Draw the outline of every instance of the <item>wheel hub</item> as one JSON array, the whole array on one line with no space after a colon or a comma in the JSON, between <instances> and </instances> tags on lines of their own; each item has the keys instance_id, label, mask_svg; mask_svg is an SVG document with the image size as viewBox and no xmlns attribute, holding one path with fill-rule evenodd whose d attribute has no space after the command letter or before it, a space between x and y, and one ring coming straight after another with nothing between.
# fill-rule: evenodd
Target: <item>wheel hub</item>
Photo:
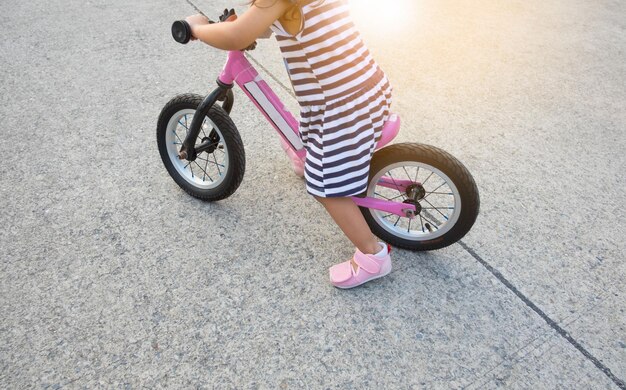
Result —
<instances>
[{"instance_id":1,"label":"wheel hub","mask_svg":"<svg viewBox=\"0 0 626 390\"><path fill-rule=\"evenodd\" d=\"M210 154L214 152L214 151L217 147L219 143L220 139L219 135L214 131L211 131L211 132L208 137L204 137L201 142L202 144L209 143L209 145L204 151Z\"/></svg>"},{"instance_id":2,"label":"wheel hub","mask_svg":"<svg viewBox=\"0 0 626 390\"><path fill-rule=\"evenodd\" d=\"M408 198L416 202L424 198L426 194L426 192L424 188L421 184L412 184L407 187L406 192Z\"/></svg>"}]
</instances>

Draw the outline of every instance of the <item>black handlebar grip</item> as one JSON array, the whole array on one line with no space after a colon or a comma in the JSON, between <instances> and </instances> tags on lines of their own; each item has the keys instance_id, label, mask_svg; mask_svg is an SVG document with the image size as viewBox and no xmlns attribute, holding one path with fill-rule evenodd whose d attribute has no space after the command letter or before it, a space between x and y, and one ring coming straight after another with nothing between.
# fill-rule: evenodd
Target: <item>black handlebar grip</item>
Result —
<instances>
[{"instance_id":1,"label":"black handlebar grip","mask_svg":"<svg viewBox=\"0 0 626 390\"><path fill-rule=\"evenodd\" d=\"M188 22L184 20L175 21L172 25L171 30L173 38L178 42L182 44L185 44L189 42L192 36L191 32L191 28Z\"/></svg>"}]
</instances>

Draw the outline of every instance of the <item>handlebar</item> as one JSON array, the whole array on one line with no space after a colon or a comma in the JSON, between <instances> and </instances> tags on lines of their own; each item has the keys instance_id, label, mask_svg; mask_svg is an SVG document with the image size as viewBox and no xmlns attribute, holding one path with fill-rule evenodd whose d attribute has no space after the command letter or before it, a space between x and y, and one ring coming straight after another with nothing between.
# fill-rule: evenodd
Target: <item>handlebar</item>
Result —
<instances>
[{"instance_id":1,"label":"handlebar","mask_svg":"<svg viewBox=\"0 0 626 390\"><path fill-rule=\"evenodd\" d=\"M174 40L182 44L185 44L189 42L192 36L191 32L191 28L188 22L184 20L178 20L173 23L171 28L171 32Z\"/></svg>"},{"instance_id":2,"label":"handlebar","mask_svg":"<svg viewBox=\"0 0 626 390\"><path fill-rule=\"evenodd\" d=\"M178 20L173 23L171 28L171 32L174 39L181 44L185 44L189 42L192 36L190 24L185 20ZM225 21L231 16L235 15L235 9L224 9L223 13L219 18L219 22ZM209 23L210 24L217 23L207 18ZM206 16L200 11L196 8L197 11L202 15Z\"/></svg>"}]
</instances>

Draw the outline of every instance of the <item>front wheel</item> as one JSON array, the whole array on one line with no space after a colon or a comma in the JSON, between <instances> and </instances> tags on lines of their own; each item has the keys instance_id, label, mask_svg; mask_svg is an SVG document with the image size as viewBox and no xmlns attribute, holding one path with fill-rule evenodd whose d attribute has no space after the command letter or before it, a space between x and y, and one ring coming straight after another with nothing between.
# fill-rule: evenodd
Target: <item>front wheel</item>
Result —
<instances>
[{"instance_id":1,"label":"front wheel","mask_svg":"<svg viewBox=\"0 0 626 390\"><path fill-rule=\"evenodd\" d=\"M416 215L412 217L403 217L374 209L360 208L370 228L375 235L394 246L419 251L439 249L450 245L461 239L472 227L477 217L479 209L479 195L477 187L471 175L461 162L448 153L436 147L414 143L405 143L388 146L376 152L371 160L370 173L366 195L370 197L415 205Z\"/></svg>"},{"instance_id":2,"label":"front wheel","mask_svg":"<svg viewBox=\"0 0 626 390\"><path fill-rule=\"evenodd\" d=\"M218 105L213 105L204 118L195 145L209 144L209 148L199 153L192 162L178 157L182 144L186 136L197 108L203 100L202 96L194 94L183 94L171 99L163 108L158 120L156 136L160 156L169 174L182 189L191 195L202 200L213 201L223 199L233 194L242 181L245 169L245 154L243 144L239 134L234 124L226 112Z\"/></svg>"}]
</instances>

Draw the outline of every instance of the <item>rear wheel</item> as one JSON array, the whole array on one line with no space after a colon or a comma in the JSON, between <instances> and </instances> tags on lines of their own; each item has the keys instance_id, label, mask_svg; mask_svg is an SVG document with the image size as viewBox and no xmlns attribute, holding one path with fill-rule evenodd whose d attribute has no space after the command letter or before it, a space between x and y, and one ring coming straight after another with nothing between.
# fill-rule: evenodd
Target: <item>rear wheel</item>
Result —
<instances>
[{"instance_id":1,"label":"rear wheel","mask_svg":"<svg viewBox=\"0 0 626 390\"><path fill-rule=\"evenodd\" d=\"M405 143L388 146L376 152L372 159L366 196L370 197L414 205L416 209L416 215L412 217L401 217L397 215L373 209L360 208L372 232L380 238L394 246L419 251L439 249L455 243L465 235L473 225L477 217L479 209L479 196L477 187L470 173L458 160L448 153L436 147L414 143ZM383 187L382 182L390 183Z\"/></svg>"},{"instance_id":2,"label":"rear wheel","mask_svg":"<svg viewBox=\"0 0 626 390\"><path fill-rule=\"evenodd\" d=\"M182 189L191 195L202 200L214 201L226 198L236 191L242 180L245 170L245 154L242 141L234 124L226 112L218 105L212 106L204 119L195 145L210 143L210 148L198 154L193 161L178 158L179 151L188 131L197 108L204 98L200 95L190 94L183 94L175 97L164 106L159 117L157 127L157 143L161 158L169 174Z\"/></svg>"}]
</instances>

